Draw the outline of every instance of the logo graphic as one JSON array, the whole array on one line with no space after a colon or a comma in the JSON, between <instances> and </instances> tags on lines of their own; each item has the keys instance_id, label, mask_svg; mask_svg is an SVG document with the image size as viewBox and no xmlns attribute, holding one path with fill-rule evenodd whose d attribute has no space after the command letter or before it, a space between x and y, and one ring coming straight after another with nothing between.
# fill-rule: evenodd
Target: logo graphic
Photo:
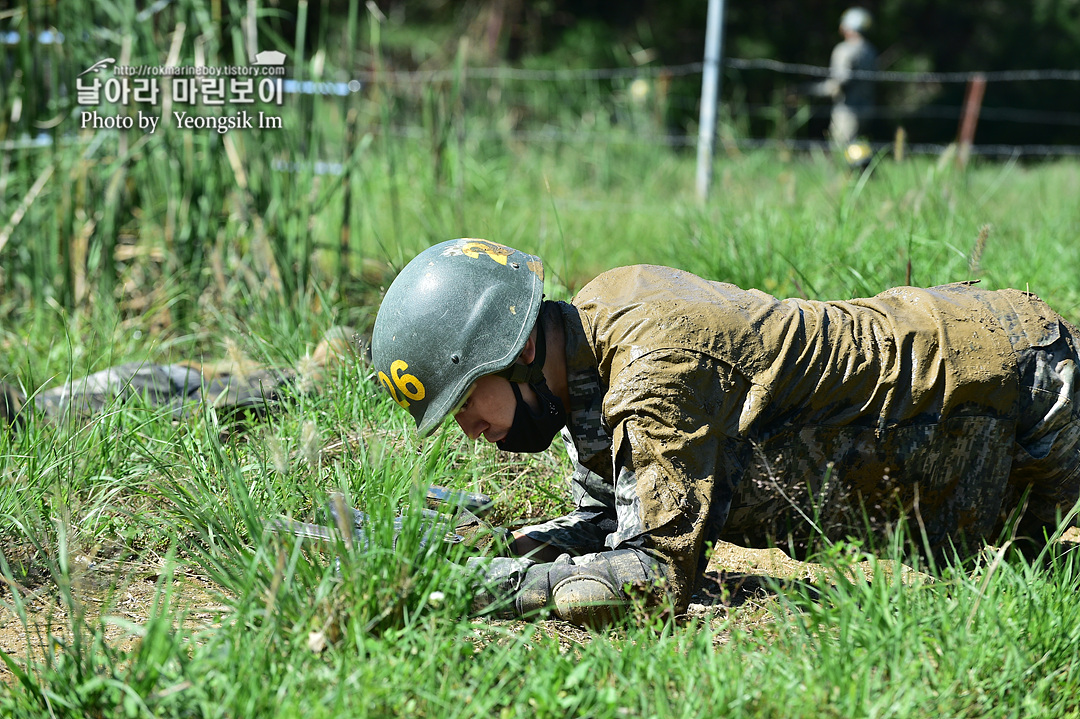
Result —
<instances>
[{"instance_id":1,"label":"logo graphic","mask_svg":"<svg viewBox=\"0 0 1080 719\"><path fill-rule=\"evenodd\" d=\"M108 65L116 63L114 58L105 58L95 63L89 68L78 75L77 78L92 72L96 74L101 71L106 70Z\"/></svg>"},{"instance_id":2,"label":"logo graphic","mask_svg":"<svg viewBox=\"0 0 1080 719\"><path fill-rule=\"evenodd\" d=\"M254 65L275 65L279 66L284 64L286 57L285 53L278 51L267 50L256 53Z\"/></svg>"}]
</instances>

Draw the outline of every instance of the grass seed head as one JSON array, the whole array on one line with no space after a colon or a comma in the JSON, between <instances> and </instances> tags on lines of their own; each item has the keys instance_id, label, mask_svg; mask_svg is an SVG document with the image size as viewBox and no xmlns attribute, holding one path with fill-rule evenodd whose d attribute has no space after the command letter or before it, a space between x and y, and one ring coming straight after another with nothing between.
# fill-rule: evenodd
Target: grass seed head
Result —
<instances>
[{"instance_id":1,"label":"grass seed head","mask_svg":"<svg viewBox=\"0 0 1080 719\"><path fill-rule=\"evenodd\" d=\"M318 468L321 457L321 444L320 433L315 422L308 420L303 423L301 428L300 447L301 454L304 459L311 468Z\"/></svg>"}]
</instances>

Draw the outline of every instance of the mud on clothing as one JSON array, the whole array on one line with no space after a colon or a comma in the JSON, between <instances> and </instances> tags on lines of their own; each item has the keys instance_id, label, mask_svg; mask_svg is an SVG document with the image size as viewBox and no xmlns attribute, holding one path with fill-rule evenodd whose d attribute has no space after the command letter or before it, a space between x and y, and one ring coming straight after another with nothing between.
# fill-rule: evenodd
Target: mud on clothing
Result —
<instances>
[{"instance_id":1,"label":"mud on clothing","mask_svg":"<svg viewBox=\"0 0 1080 719\"><path fill-rule=\"evenodd\" d=\"M749 546L806 542L816 527L829 538L860 536L866 526L877 537L887 536L901 516L923 530L932 548L975 546L980 539L995 538L1027 489L1027 520L1050 525L1071 508L1080 492L1080 422L1077 417L1077 336L1074 329L1034 295L1014 290L985 291L965 283L925 289L902 286L871 298L837 302L782 300L664 267L638 266L608 271L585 287L572 304L559 304L565 335L571 418L563 435L577 467L570 481L577 510L566 516L525 530L532 539L550 543L570 555L551 565L498 557L484 567L491 595L514 597L517 612L554 602L557 612L573 614L574 575L614 588L614 598L627 599L624 589L661 579L676 607L685 607L706 563L706 547L720 538Z\"/></svg>"}]
</instances>

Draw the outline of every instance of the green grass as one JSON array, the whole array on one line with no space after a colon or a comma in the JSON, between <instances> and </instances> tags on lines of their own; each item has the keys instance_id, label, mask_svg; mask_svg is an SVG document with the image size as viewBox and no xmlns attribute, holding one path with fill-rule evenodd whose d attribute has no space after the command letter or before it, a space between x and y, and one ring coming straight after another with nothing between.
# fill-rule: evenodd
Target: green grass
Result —
<instances>
[{"instance_id":1,"label":"green grass","mask_svg":"<svg viewBox=\"0 0 1080 719\"><path fill-rule=\"evenodd\" d=\"M412 524L395 546L389 520L428 481L489 493L500 500L493 520L511 526L568 509L560 484L568 462L556 451L520 463L467 440L452 426L437 440L419 441L407 417L354 365L266 421L234 427L208 409L184 424L140 406L116 407L86 425L0 433L0 547L3 551L0 713L6 716L562 716L991 717L1080 715L1076 554L1029 562L1011 555L966 573L938 570L935 581L906 586L887 573L808 586L779 582L716 615L684 622L640 614L607 632L587 634L554 622L523 625L468 618L470 598L459 569L466 553L442 544L421 547ZM765 151L718 158L712 195L704 207L693 200L693 156L635 140L633 108L597 88L500 88L510 99L489 109L487 86L465 79L420 91L402 90L284 107L285 131L220 136L170 130L143 142L104 135L48 151L15 151L0 169L3 224L46 169L53 172L0 253L0 377L34 391L120 362L242 355L267 364L294 366L332 324L370 327L382 288L413 254L432 243L457 236L488 237L544 256L549 297L568 298L600 270L632 262L663 263L778 295L833 299L872 294L907 281L924 286L979 277L988 287L1030 287L1071 320L1080 320L1080 166L1074 160L1039 164L977 162L961 172L948 160L882 158L870 176L851 175L830 158ZM263 530L264 518L317 519L334 491L374 517L369 548L282 539ZM237 28L213 21L199 2L168 7L222 64L221 38ZM132 28L135 61L159 63L170 38L147 24ZM328 32L351 33L326 47L360 47L374 63L382 57L377 32L364 22ZM533 131L554 123L570 135L561 141L523 140L512 123ZM865 554L839 546L821 561L842 573ZM343 161L349 172L339 177L313 173L313 160ZM560 106L567 91L588 96L587 108ZM97 48L81 48L71 62L97 59ZM275 171L280 159L298 163L297 173Z\"/></svg>"},{"instance_id":2,"label":"green grass","mask_svg":"<svg viewBox=\"0 0 1080 719\"><path fill-rule=\"evenodd\" d=\"M1076 555L1036 568L1017 558L971 575L945 573L933 583L907 587L885 577L800 589L789 585L760 597L766 616L746 605L690 624L647 619L588 637L551 624L524 626L467 620L469 596L453 566L463 558L446 549L390 540L389 519L424 479L499 496L498 521L509 524L566 510L558 485L566 460L553 453L526 464L513 463L447 429L444 451L416 439L409 422L357 366L348 368L268 422L228 433L209 410L183 425L138 407L118 408L87 426L69 429L38 426L0 440L0 512L4 517L5 576L39 596L5 592L8 622L46 640L46 652L24 649L6 657L13 673L0 703L14 715L310 716L697 716L716 711L734 716L1066 716L1078 710ZM867 294L906 280L926 285L980 276L989 286L1029 286L1076 319L1075 195L1080 168L1069 162L1030 167L983 164L963 174L925 162L882 163L865 185L822 158L784 162L764 153L721 162L715 195L704 209L688 198L689 159L658 154L646 175L643 157L613 158L610 178L589 178L589 156L563 150L525 150L517 157L476 161L467 212L490 215L475 227L441 230L443 237L475 233L541 252L554 270L550 293L565 297L596 271L628 261L664 262L773 292L821 297ZM204 333L152 326L102 302L70 314L45 307L20 308L7 316L3 372L30 385L132 359L166 360L194 351L242 352L263 362L294 364L321 330L342 318L369 320L372 310L349 305L347 296L312 293L289 302L244 291L200 314ZM262 532L262 519L280 514L312 520L334 490L378 520L371 551L282 540ZM124 588L146 564L156 568L158 598L142 623L123 614ZM399 187L403 229L420 222L422 207L449 213L449 198L407 191ZM208 578L223 608L208 619L190 591L191 576ZM88 556L114 568L102 587L86 590L88 572L75 558ZM382 257L391 265L423 244L419 236ZM971 260L980 228L992 225L974 273ZM403 143L399 157L414 162L423 150ZM313 632L329 641L321 653L308 647ZM390 200L385 188L367 199L375 207ZM313 264L312 285L331 281ZM60 621L43 627L43 605ZM117 630L140 637L135 643L115 639Z\"/></svg>"}]
</instances>

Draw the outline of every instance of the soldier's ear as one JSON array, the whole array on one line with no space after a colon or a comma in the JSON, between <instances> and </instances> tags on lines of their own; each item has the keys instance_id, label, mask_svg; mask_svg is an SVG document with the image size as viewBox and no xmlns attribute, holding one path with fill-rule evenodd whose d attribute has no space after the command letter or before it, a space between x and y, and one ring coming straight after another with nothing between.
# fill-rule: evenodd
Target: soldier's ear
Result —
<instances>
[{"instance_id":1,"label":"soldier's ear","mask_svg":"<svg viewBox=\"0 0 1080 719\"><path fill-rule=\"evenodd\" d=\"M532 363L536 355L536 343L537 331L534 327L516 362L527 365Z\"/></svg>"}]
</instances>

